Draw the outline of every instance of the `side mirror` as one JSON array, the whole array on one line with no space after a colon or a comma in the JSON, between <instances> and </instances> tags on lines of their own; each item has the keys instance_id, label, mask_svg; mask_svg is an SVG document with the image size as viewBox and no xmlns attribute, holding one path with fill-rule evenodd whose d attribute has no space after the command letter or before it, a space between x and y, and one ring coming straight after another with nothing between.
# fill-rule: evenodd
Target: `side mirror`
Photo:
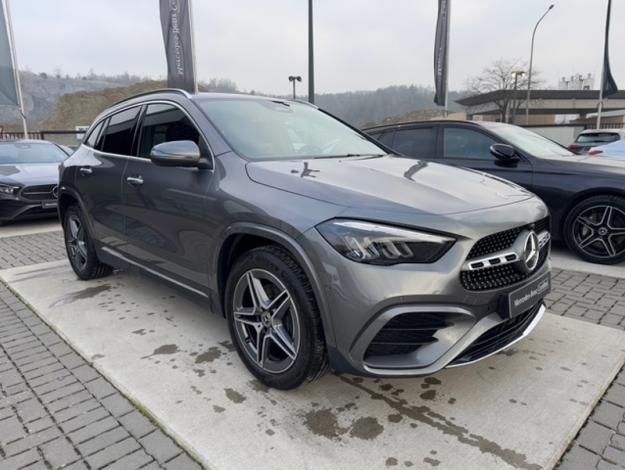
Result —
<instances>
[{"instance_id":1,"label":"side mirror","mask_svg":"<svg viewBox=\"0 0 625 470\"><path fill-rule=\"evenodd\" d=\"M201 150L195 142L187 140L180 141L172 141L159 144L153 147L150 154L150 158L156 165L174 167L195 167L199 166L201 159Z\"/></svg>"},{"instance_id":2,"label":"side mirror","mask_svg":"<svg viewBox=\"0 0 625 470\"><path fill-rule=\"evenodd\" d=\"M513 162L518 160L519 158L515 150L510 144L492 144L489 151L497 158L503 162Z\"/></svg>"}]
</instances>

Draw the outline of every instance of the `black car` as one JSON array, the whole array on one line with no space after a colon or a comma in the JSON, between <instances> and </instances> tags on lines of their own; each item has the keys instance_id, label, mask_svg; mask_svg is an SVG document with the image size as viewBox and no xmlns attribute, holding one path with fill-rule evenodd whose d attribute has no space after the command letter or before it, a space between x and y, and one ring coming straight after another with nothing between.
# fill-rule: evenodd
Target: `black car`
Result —
<instances>
[{"instance_id":1,"label":"black car","mask_svg":"<svg viewBox=\"0 0 625 470\"><path fill-rule=\"evenodd\" d=\"M59 146L49 141L25 140L0 141L0 225L7 222L17 220L57 216L58 166L69 155Z\"/></svg>"},{"instance_id":2,"label":"black car","mask_svg":"<svg viewBox=\"0 0 625 470\"><path fill-rule=\"evenodd\" d=\"M521 127L501 123L469 121L437 120L380 126L366 129L367 133L398 153L424 160L429 160L486 172L512 181L532 191L544 200L552 213L552 235L562 240L581 258L594 263L615 264L625 260L625 160L616 158L580 156L552 141Z\"/></svg>"}]
</instances>

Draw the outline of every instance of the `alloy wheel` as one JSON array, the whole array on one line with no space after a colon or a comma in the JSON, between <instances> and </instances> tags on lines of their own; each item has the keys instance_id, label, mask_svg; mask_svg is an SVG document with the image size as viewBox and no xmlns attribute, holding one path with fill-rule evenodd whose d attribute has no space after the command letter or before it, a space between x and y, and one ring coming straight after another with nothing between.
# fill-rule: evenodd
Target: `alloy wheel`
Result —
<instances>
[{"instance_id":1,"label":"alloy wheel","mask_svg":"<svg viewBox=\"0 0 625 470\"><path fill-rule=\"evenodd\" d=\"M613 258L625 253L625 212L618 208L611 205L596 205L582 211L576 218L572 226L574 240L580 250L591 256L602 258Z\"/></svg>"},{"instance_id":2,"label":"alloy wheel","mask_svg":"<svg viewBox=\"0 0 625 470\"><path fill-rule=\"evenodd\" d=\"M247 356L259 367L265 371L274 374L279 374L289 369L295 361L299 350L300 340L300 325L297 308L289 291L279 279L269 272L261 269L251 269L244 273L238 281L234 290L233 303L233 315L235 331Z\"/></svg>"},{"instance_id":3,"label":"alloy wheel","mask_svg":"<svg viewBox=\"0 0 625 470\"><path fill-rule=\"evenodd\" d=\"M79 217L74 214L70 214L67 220L68 229L67 242L70 256L72 261L79 270L83 270L87 264L88 258L85 230Z\"/></svg>"}]
</instances>

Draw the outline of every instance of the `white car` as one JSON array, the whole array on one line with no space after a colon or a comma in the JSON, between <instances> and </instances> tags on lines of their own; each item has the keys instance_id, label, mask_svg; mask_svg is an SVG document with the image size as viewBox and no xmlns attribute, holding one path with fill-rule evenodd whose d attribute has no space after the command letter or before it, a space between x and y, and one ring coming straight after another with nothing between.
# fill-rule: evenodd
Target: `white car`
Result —
<instances>
[{"instance_id":1,"label":"white car","mask_svg":"<svg viewBox=\"0 0 625 470\"><path fill-rule=\"evenodd\" d=\"M600 146L625 139L625 129L589 129L581 132L573 143L568 146L568 149L577 154L583 155L588 154L591 148Z\"/></svg>"},{"instance_id":2,"label":"white car","mask_svg":"<svg viewBox=\"0 0 625 470\"><path fill-rule=\"evenodd\" d=\"M608 144L595 147L592 147L588 153L589 155L593 155L615 157L625 157L625 140L619 140Z\"/></svg>"}]
</instances>

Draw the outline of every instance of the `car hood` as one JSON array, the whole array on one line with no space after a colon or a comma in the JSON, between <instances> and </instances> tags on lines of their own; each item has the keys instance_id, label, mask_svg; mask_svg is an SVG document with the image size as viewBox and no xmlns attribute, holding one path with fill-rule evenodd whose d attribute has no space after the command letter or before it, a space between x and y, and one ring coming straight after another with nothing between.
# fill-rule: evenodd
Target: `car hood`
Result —
<instances>
[{"instance_id":1,"label":"car hood","mask_svg":"<svg viewBox=\"0 0 625 470\"><path fill-rule=\"evenodd\" d=\"M591 175L618 175L625 176L625 158L613 156L593 155L576 155L578 156L556 157L551 157L543 160L546 164L556 165L559 170L565 169L568 172L581 173ZM562 163L566 163L566 166L562 166Z\"/></svg>"},{"instance_id":2,"label":"car hood","mask_svg":"<svg viewBox=\"0 0 625 470\"><path fill-rule=\"evenodd\" d=\"M58 181L58 167L59 163L54 162L50 163L22 164L0 164L0 183L4 183L15 184L23 186L29 185L52 184Z\"/></svg>"},{"instance_id":3,"label":"car hood","mask_svg":"<svg viewBox=\"0 0 625 470\"><path fill-rule=\"evenodd\" d=\"M366 208L374 210L409 211L427 214L450 214L477 210L509 204L533 197L532 193L513 183L478 172L402 157L388 156L373 158L321 159L253 162L247 164L248 175L255 182L301 195L348 207Z\"/></svg>"}]
</instances>

